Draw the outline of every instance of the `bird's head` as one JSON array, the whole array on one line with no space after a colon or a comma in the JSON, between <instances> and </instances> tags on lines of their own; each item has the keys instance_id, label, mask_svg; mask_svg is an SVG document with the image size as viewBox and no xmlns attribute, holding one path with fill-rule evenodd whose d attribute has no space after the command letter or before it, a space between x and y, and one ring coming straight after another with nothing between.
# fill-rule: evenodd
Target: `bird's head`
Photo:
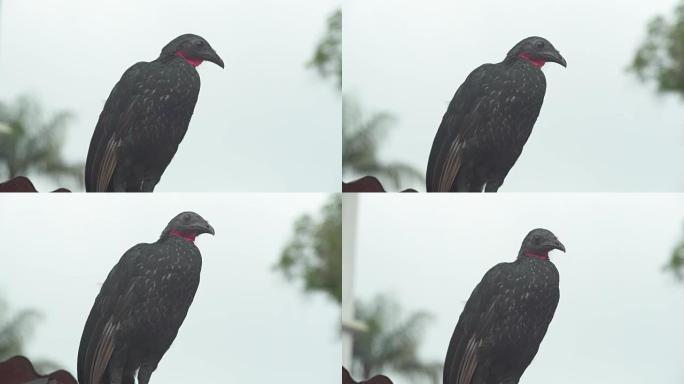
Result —
<instances>
[{"instance_id":1,"label":"bird's head","mask_svg":"<svg viewBox=\"0 0 684 384\"><path fill-rule=\"evenodd\" d=\"M555 47L547 40L541 37L532 36L522 40L509 51L506 57L506 61L510 61L520 59L527 61L539 69L547 62L554 62L566 67L568 67L566 61Z\"/></svg>"},{"instance_id":2,"label":"bird's head","mask_svg":"<svg viewBox=\"0 0 684 384\"><path fill-rule=\"evenodd\" d=\"M213 227L208 222L195 212L187 211L179 214L172 219L162 233L161 238L178 237L190 241L194 241L197 236L204 233L215 234Z\"/></svg>"},{"instance_id":3,"label":"bird's head","mask_svg":"<svg viewBox=\"0 0 684 384\"><path fill-rule=\"evenodd\" d=\"M556 249L560 250L564 252L566 251L564 246L551 231L539 228L530 231L523 241L518 257L519 259L524 257L548 260L548 255L549 251Z\"/></svg>"},{"instance_id":4,"label":"bird's head","mask_svg":"<svg viewBox=\"0 0 684 384\"><path fill-rule=\"evenodd\" d=\"M212 62L224 69L224 62L204 38L193 34L184 34L174 39L170 42L162 49L161 56L170 56L174 55L182 58L194 67L198 66L204 61Z\"/></svg>"}]
</instances>

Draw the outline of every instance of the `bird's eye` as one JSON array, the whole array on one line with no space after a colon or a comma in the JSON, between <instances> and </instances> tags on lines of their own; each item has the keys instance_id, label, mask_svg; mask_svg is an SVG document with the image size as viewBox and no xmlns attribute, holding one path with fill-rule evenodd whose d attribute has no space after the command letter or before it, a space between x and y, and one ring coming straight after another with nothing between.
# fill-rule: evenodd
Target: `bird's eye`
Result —
<instances>
[{"instance_id":1,"label":"bird's eye","mask_svg":"<svg viewBox=\"0 0 684 384\"><path fill-rule=\"evenodd\" d=\"M202 47L204 46L204 42L201 40L197 40L194 45L197 47Z\"/></svg>"},{"instance_id":2,"label":"bird's eye","mask_svg":"<svg viewBox=\"0 0 684 384\"><path fill-rule=\"evenodd\" d=\"M538 48L544 48L545 46L545 45L544 41L538 40L537 42L536 40L535 46Z\"/></svg>"}]
</instances>

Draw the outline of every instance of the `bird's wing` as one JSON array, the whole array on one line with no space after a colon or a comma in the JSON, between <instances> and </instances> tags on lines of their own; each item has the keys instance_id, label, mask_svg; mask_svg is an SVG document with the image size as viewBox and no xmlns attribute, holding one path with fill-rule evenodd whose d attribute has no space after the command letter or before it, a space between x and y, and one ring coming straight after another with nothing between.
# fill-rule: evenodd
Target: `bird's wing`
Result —
<instances>
[{"instance_id":1,"label":"bird's wing","mask_svg":"<svg viewBox=\"0 0 684 384\"><path fill-rule=\"evenodd\" d=\"M479 352L495 319L497 305L500 300L500 295L497 284L502 274L502 268L506 263L502 263L490 269L485 275L480 283L476 286L466 304L450 341L444 365L443 384L470 384L478 367L481 363Z\"/></svg>"},{"instance_id":2,"label":"bird's wing","mask_svg":"<svg viewBox=\"0 0 684 384\"><path fill-rule=\"evenodd\" d=\"M107 191L118 162L118 149L131 127L132 123L138 120L145 112L142 105L143 93L146 88L146 83L150 81L149 77L144 74L150 71L145 71L150 64L146 62L139 62L128 69L123 75L110 94L101 113L93 135L91 141L87 158L85 176L86 180L86 190L90 192L101 191Z\"/></svg>"},{"instance_id":3,"label":"bird's wing","mask_svg":"<svg viewBox=\"0 0 684 384\"><path fill-rule=\"evenodd\" d=\"M133 300L136 293L135 286L138 278L133 267L136 260L147 253L148 244L138 244L126 252L110 272L102 286L85 324L79 347L77 368L79 384L101 384L109 362L115 347L115 341L114 337L119 325L119 312Z\"/></svg>"},{"instance_id":4,"label":"bird's wing","mask_svg":"<svg viewBox=\"0 0 684 384\"><path fill-rule=\"evenodd\" d=\"M462 155L477 127L482 121L489 116L489 95L483 85L487 80L492 64L485 64L474 70L457 90L444 116L436 134L430 154L429 159L426 178L428 191L450 191L462 165Z\"/></svg>"}]
</instances>

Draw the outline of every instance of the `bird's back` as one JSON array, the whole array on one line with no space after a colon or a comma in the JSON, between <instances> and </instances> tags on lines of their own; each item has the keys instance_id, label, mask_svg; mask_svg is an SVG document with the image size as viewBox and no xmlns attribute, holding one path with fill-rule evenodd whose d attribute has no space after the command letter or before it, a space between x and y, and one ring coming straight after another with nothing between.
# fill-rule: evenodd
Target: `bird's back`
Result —
<instances>
[{"instance_id":1,"label":"bird's back","mask_svg":"<svg viewBox=\"0 0 684 384\"><path fill-rule=\"evenodd\" d=\"M489 71L492 70L492 64L486 64L474 69L456 91L443 117L433 142L429 157L426 177L427 191L439 191L444 183L444 171L458 165L454 163L444 164L449 157L450 152L458 150L455 146L466 144L461 138L468 134L471 125L463 126L463 121L467 118L471 118L469 112L476 108L476 104L481 97L482 89L481 84L488 76ZM456 139L460 141L455 143Z\"/></svg>"},{"instance_id":2,"label":"bird's back","mask_svg":"<svg viewBox=\"0 0 684 384\"><path fill-rule=\"evenodd\" d=\"M147 169L141 166L154 168L161 175L171 160L186 132L199 94L200 80L196 70L179 58L163 61L141 62L134 65L127 70L113 89L101 113L90 144L86 165L86 191L110 191L115 189L114 182L126 182L130 178L141 178ZM124 176L115 177L117 172Z\"/></svg>"},{"instance_id":3,"label":"bird's back","mask_svg":"<svg viewBox=\"0 0 684 384\"><path fill-rule=\"evenodd\" d=\"M98 378L102 379L113 350L113 340L112 336L113 326L118 320L119 315L132 298L127 289L136 277L133 267L140 256L145 254L149 244L138 244L126 252L109 273L100 290L91 309L85 324L80 342L77 361L78 380L80 384L100 384Z\"/></svg>"}]
</instances>

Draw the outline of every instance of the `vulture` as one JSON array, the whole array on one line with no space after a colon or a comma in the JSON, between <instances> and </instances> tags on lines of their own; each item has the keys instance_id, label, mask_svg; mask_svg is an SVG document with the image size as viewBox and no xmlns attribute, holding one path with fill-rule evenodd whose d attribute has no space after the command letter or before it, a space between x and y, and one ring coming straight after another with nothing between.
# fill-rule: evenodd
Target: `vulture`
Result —
<instances>
[{"instance_id":1,"label":"vulture","mask_svg":"<svg viewBox=\"0 0 684 384\"><path fill-rule=\"evenodd\" d=\"M174 39L163 48L158 58L150 62L139 62L130 67L123 75L111 92L100 115L91 140L86 162L85 183L87 192L152 192L177 150L186 133L198 98L200 87L200 76L195 68L204 61L212 62L223 68L224 62L204 38L192 34L184 34Z\"/></svg>"},{"instance_id":2,"label":"vulture","mask_svg":"<svg viewBox=\"0 0 684 384\"><path fill-rule=\"evenodd\" d=\"M495 64L485 64L472 71L456 92L450 103L439 127L430 152L426 176L426 188L429 192L496 192L520 155L539 114L545 94L546 80L541 69L546 62L554 62L566 67L566 61L550 42L540 37L530 37L521 41L512 48L502 62Z\"/></svg>"},{"instance_id":3,"label":"vulture","mask_svg":"<svg viewBox=\"0 0 684 384\"><path fill-rule=\"evenodd\" d=\"M136 371L139 384L147 384L161 359L174 340L192 302L199 284L202 260L200 252L194 242L196 236L206 233L215 234L212 226L199 215L193 212L181 212L170 221L156 242L137 244L124 253L120 260L112 269L103 284L95 300L84 327L79 347L77 364L78 380L80 384L133 384Z\"/></svg>"},{"instance_id":4,"label":"vulture","mask_svg":"<svg viewBox=\"0 0 684 384\"><path fill-rule=\"evenodd\" d=\"M552 250L557 249L565 252L565 246L547 229L533 229L525 238L515 261L501 263L491 268L475 288L465 305L450 341L444 364L443 384L514 384L519 382L521 376L536 354L552 319L559 300L559 273L547 254Z\"/></svg>"}]
</instances>

